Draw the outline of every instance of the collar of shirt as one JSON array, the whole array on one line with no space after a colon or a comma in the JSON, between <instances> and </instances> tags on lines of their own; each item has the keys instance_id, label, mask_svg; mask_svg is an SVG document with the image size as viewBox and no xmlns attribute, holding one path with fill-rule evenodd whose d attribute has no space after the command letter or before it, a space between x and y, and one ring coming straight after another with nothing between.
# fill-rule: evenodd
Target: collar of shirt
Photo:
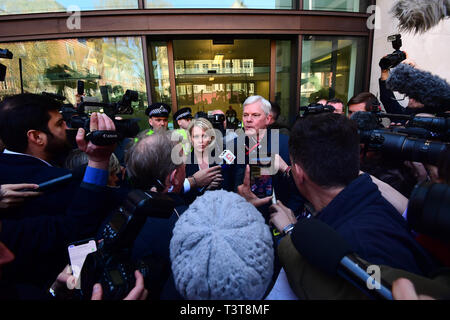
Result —
<instances>
[{"instance_id":1,"label":"collar of shirt","mask_svg":"<svg viewBox=\"0 0 450 320\"><path fill-rule=\"evenodd\" d=\"M12 151L8 150L9 149L4 149L3 153L6 154L21 155L31 157L39 160L43 162L47 165L51 167L53 166L44 160L30 155L29 154L25 154Z\"/></svg>"}]
</instances>

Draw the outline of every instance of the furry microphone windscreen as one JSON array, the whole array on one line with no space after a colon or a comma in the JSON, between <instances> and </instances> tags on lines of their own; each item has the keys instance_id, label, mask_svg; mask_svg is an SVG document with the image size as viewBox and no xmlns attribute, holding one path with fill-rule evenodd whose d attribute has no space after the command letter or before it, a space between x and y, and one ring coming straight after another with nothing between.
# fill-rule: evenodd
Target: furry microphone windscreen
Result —
<instances>
[{"instance_id":1,"label":"furry microphone windscreen","mask_svg":"<svg viewBox=\"0 0 450 320\"><path fill-rule=\"evenodd\" d=\"M435 109L439 112L450 110L450 85L445 80L426 71L420 70L406 64L401 64L392 70L389 77L386 82L386 85L388 89L399 92L422 103L426 106Z\"/></svg>"},{"instance_id":2,"label":"furry microphone windscreen","mask_svg":"<svg viewBox=\"0 0 450 320\"><path fill-rule=\"evenodd\" d=\"M435 26L442 20L450 15L450 0L397 0L391 10L391 12L395 17L399 19L399 32L406 32L423 33Z\"/></svg>"}]
</instances>

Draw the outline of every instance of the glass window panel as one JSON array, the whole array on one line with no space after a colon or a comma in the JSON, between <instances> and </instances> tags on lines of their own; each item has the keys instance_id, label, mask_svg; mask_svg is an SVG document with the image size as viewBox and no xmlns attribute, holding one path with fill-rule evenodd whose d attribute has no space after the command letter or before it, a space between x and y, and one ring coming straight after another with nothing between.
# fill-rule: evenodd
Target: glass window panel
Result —
<instances>
[{"instance_id":1,"label":"glass window panel","mask_svg":"<svg viewBox=\"0 0 450 320\"><path fill-rule=\"evenodd\" d=\"M290 105L291 73L291 41L287 40L276 41L276 72L275 95L275 102L280 106L281 112L278 121L285 124L289 121L291 109ZM295 109L291 111L295 113ZM295 118L295 115L291 115Z\"/></svg>"},{"instance_id":2,"label":"glass window panel","mask_svg":"<svg viewBox=\"0 0 450 320\"><path fill-rule=\"evenodd\" d=\"M1 59L1 63L7 66L5 82L0 82L0 98L6 95L21 93L21 85L19 67L19 57L22 61L24 92L36 93L47 92L63 95L70 103L74 104L77 90L77 80L85 81L85 91L86 99L98 102L116 102L120 100L127 89L138 91L139 101L133 103L135 113L131 115L123 115L124 118L143 116L147 101L147 97L141 39L140 37L119 37L117 38L97 38L36 41L13 43L0 43L0 48L7 49L13 53L13 60Z\"/></svg>"},{"instance_id":3,"label":"glass window panel","mask_svg":"<svg viewBox=\"0 0 450 320\"><path fill-rule=\"evenodd\" d=\"M304 106L322 99L340 98L345 104L355 94L362 92L366 69L367 46L367 39L360 37L305 36L303 43L302 54L301 97L301 105Z\"/></svg>"},{"instance_id":4,"label":"glass window panel","mask_svg":"<svg viewBox=\"0 0 450 320\"><path fill-rule=\"evenodd\" d=\"M226 44L218 44L211 40L174 40L173 44L178 108L190 107L194 115L199 111L207 112L219 109L226 113L230 108L236 111L238 120L242 120L242 104L248 96L256 94L269 98L270 48L270 40L253 40L235 39ZM230 129L234 126L230 124Z\"/></svg>"},{"instance_id":5,"label":"glass window panel","mask_svg":"<svg viewBox=\"0 0 450 320\"><path fill-rule=\"evenodd\" d=\"M321 10L334 11L357 12L365 12L370 4L371 0L303 0L303 10Z\"/></svg>"},{"instance_id":6,"label":"glass window panel","mask_svg":"<svg viewBox=\"0 0 450 320\"><path fill-rule=\"evenodd\" d=\"M70 0L2 0L0 3L0 15L9 14L43 13L44 12L66 12L70 6L78 6L82 11L93 10L131 9L138 9L138 0L76 0L78 1Z\"/></svg>"},{"instance_id":7,"label":"glass window panel","mask_svg":"<svg viewBox=\"0 0 450 320\"><path fill-rule=\"evenodd\" d=\"M209 0L146 0L145 5L146 8L220 8L243 9L293 9L294 0L222 0L213 2Z\"/></svg>"}]
</instances>

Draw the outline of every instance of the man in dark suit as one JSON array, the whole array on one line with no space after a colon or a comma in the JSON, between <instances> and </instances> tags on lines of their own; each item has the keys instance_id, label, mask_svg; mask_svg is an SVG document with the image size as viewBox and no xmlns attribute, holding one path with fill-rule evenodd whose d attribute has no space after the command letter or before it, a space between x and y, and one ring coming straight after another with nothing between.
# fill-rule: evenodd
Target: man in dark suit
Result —
<instances>
[{"instance_id":1,"label":"man in dark suit","mask_svg":"<svg viewBox=\"0 0 450 320\"><path fill-rule=\"evenodd\" d=\"M234 182L235 190L238 190L238 186L243 184L246 167L250 160L256 158L272 157L272 177L276 198L287 204L292 210L296 211L303 207L303 198L295 187L293 180L286 175L290 163L288 145L289 137L276 130L267 129L272 121L271 108L271 103L260 96L251 96L243 102L243 123L244 129L234 141L230 149L226 144L225 149L233 150L236 157L234 169ZM259 206L262 202L268 204L272 197L267 197L261 200L257 200ZM268 219L267 212L268 207L259 207L260 211L264 212Z\"/></svg>"},{"instance_id":2,"label":"man in dark suit","mask_svg":"<svg viewBox=\"0 0 450 320\"><path fill-rule=\"evenodd\" d=\"M79 129L76 140L80 149L88 154L89 162L83 180L73 178L46 191L41 195L28 200L22 206L0 210L0 239L15 254L16 260L4 269L4 279L16 283L34 284L44 288L48 287L67 263L67 245L71 242L84 239L94 235L104 215L106 199L109 193L106 186L108 174L109 158L115 146L98 146L86 141L84 129ZM0 184L32 183L37 184L59 177L70 174L70 171L53 166L54 161L70 149L66 136L66 125L59 111L60 104L49 97L32 94L18 94L4 99L0 104L0 138L4 143L6 148L0 156ZM90 130L115 130L114 122L105 115L95 113L91 116Z\"/></svg>"}]
</instances>

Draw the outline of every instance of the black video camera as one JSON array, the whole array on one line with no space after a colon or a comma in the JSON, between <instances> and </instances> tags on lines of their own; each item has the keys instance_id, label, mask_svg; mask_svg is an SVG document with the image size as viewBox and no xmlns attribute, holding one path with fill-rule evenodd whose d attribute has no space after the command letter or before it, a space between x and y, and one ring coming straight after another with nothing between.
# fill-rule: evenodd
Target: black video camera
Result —
<instances>
[{"instance_id":1,"label":"black video camera","mask_svg":"<svg viewBox=\"0 0 450 320\"><path fill-rule=\"evenodd\" d=\"M133 190L128 195L124 203L114 211L110 219L101 232L100 241L98 250L87 255L80 274L81 284L81 295L83 299L90 299L94 283L101 283L103 290L103 300L122 300L135 285L136 280L134 274L135 270L139 270L143 275L146 288L150 291L152 296L158 296L170 273L169 263L162 258L155 255L148 256L141 260L133 261L131 257L131 252L135 241L146 221L147 217L169 218L173 212L175 207L174 201L166 195L153 192L145 192L141 190Z\"/></svg>"},{"instance_id":2,"label":"black video camera","mask_svg":"<svg viewBox=\"0 0 450 320\"><path fill-rule=\"evenodd\" d=\"M301 107L300 108L300 113L298 117L303 118L309 115L319 114L324 113L332 113L336 110L333 106L329 105L325 105L314 103L311 104L307 106Z\"/></svg>"},{"instance_id":3,"label":"black video camera","mask_svg":"<svg viewBox=\"0 0 450 320\"><path fill-rule=\"evenodd\" d=\"M104 103L83 101L78 105L77 109L70 105L66 105L62 107L61 112L65 121L69 128L73 129L84 128L88 133L85 137L97 145L108 145L113 144L124 138L130 138L134 137L139 133L140 129L136 119L126 119L118 120L114 118L118 114L133 114L133 109L131 105L131 101L138 101L138 93L128 89L120 101L116 103ZM89 114L85 112L86 107L93 107L99 110L103 110L106 115L113 120L116 128L116 132L110 131L96 131L89 134L90 118Z\"/></svg>"},{"instance_id":4,"label":"black video camera","mask_svg":"<svg viewBox=\"0 0 450 320\"><path fill-rule=\"evenodd\" d=\"M222 134L225 130L224 126L225 116L226 115L221 114L210 114L212 115L208 115L208 120L210 121L214 128L222 132Z\"/></svg>"},{"instance_id":5,"label":"black video camera","mask_svg":"<svg viewBox=\"0 0 450 320\"><path fill-rule=\"evenodd\" d=\"M408 204L407 217L408 223L413 230L444 241L448 243L450 242L450 186L446 184L441 184L429 182L425 182L416 185L412 193Z\"/></svg>"},{"instance_id":6,"label":"black video camera","mask_svg":"<svg viewBox=\"0 0 450 320\"><path fill-rule=\"evenodd\" d=\"M387 70L395 67L399 64L406 59L406 53L400 50L402 46L401 34L395 34L397 35L392 35L388 37L388 41L391 42L393 47L395 51L380 60L379 65L382 70Z\"/></svg>"},{"instance_id":7,"label":"black video camera","mask_svg":"<svg viewBox=\"0 0 450 320\"><path fill-rule=\"evenodd\" d=\"M204 118L208 120L212 124L213 128L218 130L222 132L223 133L225 132L224 123L225 119L225 115L221 114L208 114L202 111L200 111L196 113L195 118Z\"/></svg>"}]
</instances>

